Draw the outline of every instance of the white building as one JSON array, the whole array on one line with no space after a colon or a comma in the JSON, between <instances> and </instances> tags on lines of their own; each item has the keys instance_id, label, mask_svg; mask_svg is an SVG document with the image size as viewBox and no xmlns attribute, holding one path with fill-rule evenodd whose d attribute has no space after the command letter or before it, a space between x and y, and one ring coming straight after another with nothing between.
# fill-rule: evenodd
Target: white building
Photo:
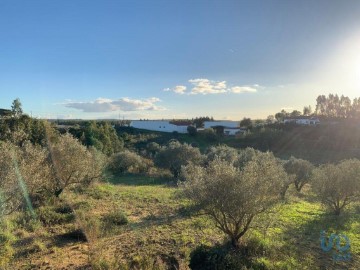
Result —
<instances>
[{"instance_id":1,"label":"white building","mask_svg":"<svg viewBox=\"0 0 360 270\"><path fill-rule=\"evenodd\" d=\"M293 123L297 124L298 125L303 125L314 126L320 124L320 120L319 119L315 117L311 117L301 116L302 117L286 118L283 120L284 124Z\"/></svg>"},{"instance_id":2,"label":"white building","mask_svg":"<svg viewBox=\"0 0 360 270\"><path fill-rule=\"evenodd\" d=\"M216 129L223 129L224 134L227 135L235 135L243 132L244 130L240 128L240 122L236 121L205 121L204 124L204 128L207 129L211 128Z\"/></svg>"},{"instance_id":3,"label":"white building","mask_svg":"<svg viewBox=\"0 0 360 270\"><path fill-rule=\"evenodd\" d=\"M205 129L217 127L222 126L220 127L229 128L240 128L240 122L236 121L205 121L204 123L204 127Z\"/></svg>"},{"instance_id":4,"label":"white building","mask_svg":"<svg viewBox=\"0 0 360 270\"><path fill-rule=\"evenodd\" d=\"M133 120L135 121L131 121L130 126L134 128L147 130L165 132L170 132L168 133L174 132L183 133L187 133L187 129L188 125L183 125L170 123L170 121L166 120Z\"/></svg>"}]
</instances>

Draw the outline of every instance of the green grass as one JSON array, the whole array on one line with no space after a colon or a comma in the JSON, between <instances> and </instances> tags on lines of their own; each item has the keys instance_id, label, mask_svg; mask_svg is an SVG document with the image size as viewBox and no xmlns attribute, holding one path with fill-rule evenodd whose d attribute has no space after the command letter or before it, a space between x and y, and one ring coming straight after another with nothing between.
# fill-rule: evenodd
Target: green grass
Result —
<instances>
[{"instance_id":1,"label":"green grass","mask_svg":"<svg viewBox=\"0 0 360 270\"><path fill-rule=\"evenodd\" d=\"M25 228L20 230L13 226L11 232L18 236L15 246L15 258L11 269L25 269L26 264L41 269L43 262L51 269L72 269L100 264L111 265L110 269L140 265L158 265L158 269L169 269L171 264L187 269L190 253L201 244L210 246L223 245L225 236L215 228L211 220L192 211L190 202L178 196L178 189L163 182L159 179L142 176L127 175L114 179L109 179L109 183L100 183L78 193L70 192L65 193L63 199L75 209L76 221L69 224L57 224L53 226L45 226L34 231ZM360 269L360 207L355 205L348 209L338 218L331 215L309 194L298 197L295 193L290 191L290 195L286 203L278 206L271 215L259 217L243 241L254 247L253 261L270 269ZM328 233L344 233L351 239L351 253L353 258L351 262L334 262L330 254L323 252L320 247L320 233L323 229ZM80 242L75 239L63 239L58 237L77 229L80 215L89 217L96 223L98 228L92 230L90 222L86 230L92 234L90 243ZM107 218L115 212L122 212L127 221L118 225L114 224L107 228L102 226ZM109 230L104 232L96 230Z\"/></svg>"}]
</instances>

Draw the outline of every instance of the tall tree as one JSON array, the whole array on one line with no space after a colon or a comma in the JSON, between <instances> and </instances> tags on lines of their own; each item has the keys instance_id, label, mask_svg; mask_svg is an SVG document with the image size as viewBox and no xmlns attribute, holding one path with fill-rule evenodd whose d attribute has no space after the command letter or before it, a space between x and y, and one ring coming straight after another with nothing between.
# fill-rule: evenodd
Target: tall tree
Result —
<instances>
[{"instance_id":1,"label":"tall tree","mask_svg":"<svg viewBox=\"0 0 360 270\"><path fill-rule=\"evenodd\" d=\"M286 117L289 117L289 113L287 112L283 109L281 111L275 114L275 117L278 122L282 122Z\"/></svg>"},{"instance_id":2,"label":"tall tree","mask_svg":"<svg viewBox=\"0 0 360 270\"><path fill-rule=\"evenodd\" d=\"M348 118L353 117L354 113L354 109L357 105L357 100L355 99L352 103L350 98L343 95L340 97L336 94L329 94L327 98L325 95L322 95L318 96L317 100L316 110L316 114L332 118Z\"/></svg>"},{"instance_id":3,"label":"tall tree","mask_svg":"<svg viewBox=\"0 0 360 270\"><path fill-rule=\"evenodd\" d=\"M17 118L18 118L23 114L22 105L19 98L17 98L13 101L12 106L12 115Z\"/></svg>"},{"instance_id":4,"label":"tall tree","mask_svg":"<svg viewBox=\"0 0 360 270\"><path fill-rule=\"evenodd\" d=\"M290 117L297 117L301 116L301 112L297 110L293 110L290 114Z\"/></svg>"},{"instance_id":5,"label":"tall tree","mask_svg":"<svg viewBox=\"0 0 360 270\"><path fill-rule=\"evenodd\" d=\"M252 128L252 120L249 118L244 117L240 122L240 126L243 127L250 129Z\"/></svg>"},{"instance_id":6,"label":"tall tree","mask_svg":"<svg viewBox=\"0 0 360 270\"><path fill-rule=\"evenodd\" d=\"M308 116L312 114L312 109L310 105L309 106L305 106L303 109L303 114L304 116Z\"/></svg>"},{"instance_id":7,"label":"tall tree","mask_svg":"<svg viewBox=\"0 0 360 270\"><path fill-rule=\"evenodd\" d=\"M354 99L352 104L351 115L352 118L360 119L360 97Z\"/></svg>"},{"instance_id":8,"label":"tall tree","mask_svg":"<svg viewBox=\"0 0 360 270\"><path fill-rule=\"evenodd\" d=\"M273 115L269 115L266 120L266 124L270 124L274 123L275 119L275 116Z\"/></svg>"}]
</instances>

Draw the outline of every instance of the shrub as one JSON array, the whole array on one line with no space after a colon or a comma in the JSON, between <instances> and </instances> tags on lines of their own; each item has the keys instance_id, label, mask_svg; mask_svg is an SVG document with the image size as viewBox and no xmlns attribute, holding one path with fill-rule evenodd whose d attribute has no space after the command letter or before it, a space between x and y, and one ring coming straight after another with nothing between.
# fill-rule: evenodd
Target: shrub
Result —
<instances>
[{"instance_id":1,"label":"shrub","mask_svg":"<svg viewBox=\"0 0 360 270\"><path fill-rule=\"evenodd\" d=\"M269 153L261 153L256 156L250 161L246 163L242 170L240 170L227 162L217 159L209 163L206 168L198 166L192 164L184 167L182 173L186 181L180 184L183 188L184 195L190 199L215 221L216 227L227 234L233 246L238 247L242 236L247 232L253 220L258 214L262 213L279 201L279 192L286 174L274 156Z\"/></svg>"},{"instance_id":2,"label":"shrub","mask_svg":"<svg viewBox=\"0 0 360 270\"><path fill-rule=\"evenodd\" d=\"M199 164L203 162L203 157L200 152L198 148L195 148L187 144L182 144L177 141L170 141L167 146L162 148L155 158L155 163L159 168L169 169L175 178L179 176L181 169L181 167L187 165L191 163L195 164Z\"/></svg>"},{"instance_id":3,"label":"shrub","mask_svg":"<svg viewBox=\"0 0 360 270\"><path fill-rule=\"evenodd\" d=\"M50 188L53 194L58 198L64 189L72 185L88 185L96 179L100 178L105 162L105 160L102 155L93 148L87 148L84 146L76 139L69 134L64 134L59 138L57 142L49 146L50 148L52 163L54 170L54 174L52 179Z\"/></svg>"},{"instance_id":4,"label":"shrub","mask_svg":"<svg viewBox=\"0 0 360 270\"><path fill-rule=\"evenodd\" d=\"M188 134L191 136L196 136L197 135L197 131L196 127L192 126L188 126L187 129Z\"/></svg>"},{"instance_id":5,"label":"shrub","mask_svg":"<svg viewBox=\"0 0 360 270\"><path fill-rule=\"evenodd\" d=\"M207 149L206 155L208 161L212 161L218 158L224 161L226 161L232 164L238 159L238 150L234 149L236 148L229 147L226 145L220 145L216 146L213 146Z\"/></svg>"},{"instance_id":6,"label":"shrub","mask_svg":"<svg viewBox=\"0 0 360 270\"><path fill-rule=\"evenodd\" d=\"M77 211L77 217L76 221L81 233L85 236L86 240L89 242L90 246L92 245L96 245L96 244L102 233L101 222L99 218L95 216L91 215L87 212L83 211Z\"/></svg>"},{"instance_id":7,"label":"shrub","mask_svg":"<svg viewBox=\"0 0 360 270\"><path fill-rule=\"evenodd\" d=\"M92 206L88 201L80 201L78 202L73 205L75 210L80 210L78 209L85 210L89 210L93 207Z\"/></svg>"},{"instance_id":8,"label":"shrub","mask_svg":"<svg viewBox=\"0 0 360 270\"><path fill-rule=\"evenodd\" d=\"M292 156L289 160L284 163L284 168L287 173L293 181L294 184L297 191L300 192L304 185L306 184L310 181L314 167L310 162L302 159L297 159L293 157Z\"/></svg>"},{"instance_id":9,"label":"shrub","mask_svg":"<svg viewBox=\"0 0 360 270\"><path fill-rule=\"evenodd\" d=\"M128 220L127 217L124 212L117 210L117 211L110 213L106 214L103 218L105 224L111 225L115 225L119 226L128 224Z\"/></svg>"},{"instance_id":10,"label":"shrub","mask_svg":"<svg viewBox=\"0 0 360 270\"><path fill-rule=\"evenodd\" d=\"M28 142L25 142L22 147L14 145L8 142L0 142L0 180L0 188L1 192L0 197L0 214L8 214L20 208L28 207L32 209L32 203L41 204L47 199L47 194L46 190L48 186L47 179L51 178L51 172L50 165L48 161L48 151L39 146L35 146ZM23 199L23 193L26 192L28 196L25 196L25 202Z\"/></svg>"},{"instance_id":11,"label":"shrub","mask_svg":"<svg viewBox=\"0 0 360 270\"><path fill-rule=\"evenodd\" d=\"M148 156L152 157L153 156L158 152L159 152L161 148L159 144L155 142L151 142L146 145L146 149L148 154Z\"/></svg>"},{"instance_id":12,"label":"shrub","mask_svg":"<svg viewBox=\"0 0 360 270\"><path fill-rule=\"evenodd\" d=\"M75 218L74 213L73 213L71 208L65 207L58 207L60 208L46 206L45 207L41 207L37 209L37 214L39 219L45 226L49 226L59 224L63 224L68 223L74 220Z\"/></svg>"},{"instance_id":13,"label":"shrub","mask_svg":"<svg viewBox=\"0 0 360 270\"><path fill-rule=\"evenodd\" d=\"M356 159L352 159L350 160L346 160L336 165L330 164L323 165L314 171L313 184L314 191L317 193L323 204L329 207L333 211L335 215L339 215L343 209L351 203L360 199L360 161Z\"/></svg>"},{"instance_id":14,"label":"shrub","mask_svg":"<svg viewBox=\"0 0 360 270\"><path fill-rule=\"evenodd\" d=\"M214 129L210 128L211 129L206 129L202 131L201 130L201 135L203 136L206 141L211 142L216 142L218 140L218 136L215 131ZM200 135L200 132L199 133Z\"/></svg>"},{"instance_id":15,"label":"shrub","mask_svg":"<svg viewBox=\"0 0 360 270\"><path fill-rule=\"evenodd\" d=\"M111 172L115 174L134 173L144 173L148 171L148 170L151 166L151 161L147 160L143 158L139 155L135 153L128 150L124 151L116 154L111 157L109 163L108 167Z\"/></svg>"}]
</instances>

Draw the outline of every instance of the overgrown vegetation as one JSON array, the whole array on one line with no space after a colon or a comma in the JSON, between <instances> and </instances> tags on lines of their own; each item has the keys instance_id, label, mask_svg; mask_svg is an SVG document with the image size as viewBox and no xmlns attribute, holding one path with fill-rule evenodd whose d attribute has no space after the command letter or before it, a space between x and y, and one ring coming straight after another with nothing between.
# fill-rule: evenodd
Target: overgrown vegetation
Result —
<instances>
[{"instance_id":1,"label":"overgrown vegetation","mask_svg":"<svg viewBox=\"0 0 360 270\"><path fill-rule=\"evenodd\" d=\"M15 100L11 110L0 118L0 194L0 269L189 269L261 269L359 269L360 235L360 161L356 159L340 159L340 154L330 163L323 165L321 158L312 163L301 156L294 157L285 155L294 146L306 149L311 146L326 151L344 149L358 144L358 127L353 126L350 130L341 130L328 136L348 136L349 140L329 142L323 136L331 127L300 127L271 124L261 126L244 118L250 130L236 138L221 137L213 129L191 135L147 133L132 134L130 128L126 134L108 123L91 122L64 130L45 121L32 119L23 113L20 100ZM340 241L341 250L334 244L332 251L326 252L321 249L319 236L329 245L326 237L333 233L351 238L351 260L338 260L346 246ZM271 150L281 145L285 138L289 139L275 154L249 147L254 145L263 150ZM200 126L208 118L193 119ZM309 107L305 112L311 115Z\"/></svg>"}]
</instances>

